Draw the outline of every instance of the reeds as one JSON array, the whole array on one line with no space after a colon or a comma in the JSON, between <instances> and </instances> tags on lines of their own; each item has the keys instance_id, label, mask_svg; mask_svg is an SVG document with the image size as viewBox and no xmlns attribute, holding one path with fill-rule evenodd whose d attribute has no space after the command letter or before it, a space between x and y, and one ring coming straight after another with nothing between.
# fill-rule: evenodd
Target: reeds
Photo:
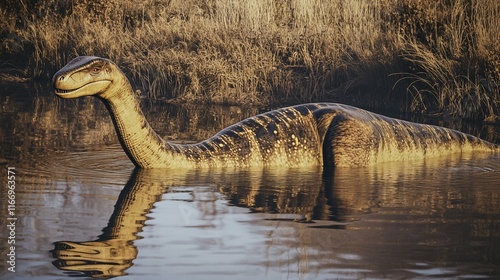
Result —
<instances>
[{"instance_id":1,"label":"reeds","mask_svg":"<svg viewBox=\"0 0 500 280\"><path fill-rule=\"evenodd\" d=\"M367 0L256 0L252 1L216 0L83 1L31 1L1 3L0 22L3 26L1 50L2 67L15 65L22 72L33 78L49 78L72 57L79 55L94 55L108 57L120 64L134 84L150 96L184 102L205 102L261 105L336 100L363 106L403 111L431 111L478 119L499 115L500 47L500 4L494 0L451 1L417 0L400 1L394 0L371 1Z\"/></svg>"},{"instance_id":2,"label":"reeds","mask_svg":"<svg viewBox=\"0 0 500 280\"><path fill-rule=\"evenodd\" d=\"M413 97L410 103L411 110L432 110L452 115L464 116L471 118L481 118L498 116L500 103L499 82L500 65L499 60L500 45L498 40L491 41L493 34L500 34L500 4L493 1L455 1L444 7L442 3L436 6L435 13L418 23L412 23L419 28L418 35L410 38L407 34L401 44L400 58L410 63L410 71L402 72L400 81L405 80L407 91Z\"/></svg>"}]
</instances>

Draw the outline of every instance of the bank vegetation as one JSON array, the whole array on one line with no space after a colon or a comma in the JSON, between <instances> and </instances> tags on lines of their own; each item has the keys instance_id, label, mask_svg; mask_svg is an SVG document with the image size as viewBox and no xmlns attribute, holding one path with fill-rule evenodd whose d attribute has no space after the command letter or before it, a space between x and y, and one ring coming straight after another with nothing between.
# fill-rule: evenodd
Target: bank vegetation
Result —
<instances>
[{"instance_id":1,"label":"bank vegetation","mask_svg":"<svg viewBox=\"0 0 500 280\"><path fill-rule=\"evenodd\" d=\"M0 41L1 77L12 80L35 79L46 80L71 59L79 55L93 55L107 57L119 64L137 88L154 98L164 98L178 102L204 102L237 104L270 105L316 101L338 101L369 108L440 114L473 119L492 120L500 116L500 4L497 0L328 0L256 0L250 1L228 0L100 0L96 1L74 0L9 0L0 4Z\"/></svg>"}]
</instances>

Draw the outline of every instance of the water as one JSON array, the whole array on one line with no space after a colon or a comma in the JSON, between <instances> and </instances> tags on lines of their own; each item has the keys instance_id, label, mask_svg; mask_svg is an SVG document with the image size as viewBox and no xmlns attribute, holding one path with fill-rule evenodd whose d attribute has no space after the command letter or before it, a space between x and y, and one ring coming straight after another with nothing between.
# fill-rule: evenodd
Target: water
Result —
<instances>
[{"instance_id":1,"label":"water","mask_svg":"<svg viewBox=\"0 0 500 280\"><path fill-rule=\"evenodd\" d=\"M7 222L7 167L15 167L15 212L16 222L15 235L16 273L8 272L7 253L9 231L2 225L0 244L3 260L0 264L0 278L5 279L69 279L73 277L100 278L115 276L119 279L401 279L500 278L500 156L467 155L401 164L387 164L369 168L337 168L334 174L323 174L318 168L224 171L181 170L163 171L135 170L117 142L111 122L104 107L93 99L61 100L42 94L17 92L0 96L1 162L0 220ZM258 110L233 107L202 108L146 104L147 114L154 127L168 139L199 140L240 119L258 113ZM473 127L472 133L493 132L482 136L497 141L495 127Z\"/></svg>"}]
</instances>

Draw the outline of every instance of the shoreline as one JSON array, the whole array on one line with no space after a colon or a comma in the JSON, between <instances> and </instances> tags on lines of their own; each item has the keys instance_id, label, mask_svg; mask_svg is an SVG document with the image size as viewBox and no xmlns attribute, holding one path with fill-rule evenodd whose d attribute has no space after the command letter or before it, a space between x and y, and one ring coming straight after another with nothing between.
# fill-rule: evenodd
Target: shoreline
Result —
<instances>
[{"instance_id":1,"label":"shoreline","mask_svg":"<svg viewBox=\"0 0 500 280\"><path fill-rule=\"evenodd\" d=\"M37 1L30 2L33 6L17 7L15 3L1 4L0 22L7 27L0 35L0 79L15 83L50 80L53 74L73 57L80 55L94 55L108 58L116 62L136 87L150 98L203 103L266 106L277 104L292 104L332 100L366 108L383 108L390 111L449 115L453 117L491 121L500 117L500 67L498 55L500 46L495 39L500 33L500 6L494 2L446 3L449 1L413 0L403 3L393 0L363 3L357 1L341 2L311 2L300 8L295 0L272 1L258 0L252 8L243 3L224 0L183 2L179 0L161 0L139 4L129 1L88 2L81 0L66 3L50 0L48 5L37 5Z\"/></svg>"}]
</instances>

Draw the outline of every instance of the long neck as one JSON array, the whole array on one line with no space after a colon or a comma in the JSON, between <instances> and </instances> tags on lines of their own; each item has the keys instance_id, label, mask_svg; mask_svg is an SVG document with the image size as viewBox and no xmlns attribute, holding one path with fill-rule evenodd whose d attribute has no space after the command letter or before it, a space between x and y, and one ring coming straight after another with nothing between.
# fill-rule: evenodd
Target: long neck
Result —
<instances>
[{"instance_id":1,"label":"long neck","mask_svg":"<svg viewBox=\"0 0 500 280\"><path fill-rule=\"evenodd\" d=\"M161 138L157 134L148 123L140 107L139 102L135 96L129 83L124 81L121 86L117 87L114 92L105 97L101 98L110 112L121 144L131 161L138 167L144 168L165 167L174 161L174 150L172 146Z\"/></svg>"}]
</instances>

